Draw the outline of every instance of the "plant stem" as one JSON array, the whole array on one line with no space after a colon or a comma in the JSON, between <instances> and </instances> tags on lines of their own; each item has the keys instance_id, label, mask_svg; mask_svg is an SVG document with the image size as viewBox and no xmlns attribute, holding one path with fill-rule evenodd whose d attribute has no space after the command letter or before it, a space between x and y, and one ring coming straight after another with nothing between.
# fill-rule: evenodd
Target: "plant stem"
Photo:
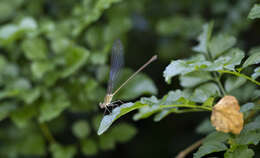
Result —
<instances>
[{"instance_id":1,"label":"plant stem","mask_svg":"<svg viewBox=\"0 0 260 158\"><path fill-rule=\"evenodd\" d=\"M39 124L40 127L43 133L43 134L46 138L50 144L57 142L56 141L50 131L48 127L45 123L43 123Z\"/></svg>"},{"instance_id":2,"label":"plant stem","mask_svg":"<svg viewBox=\"0 0 260 158\"><path fill-rule=\"evenodd\" d=\"M204 138L202 139L201 139L197 141L185 149L180 152L179 153L176 157L177 158L184 158L191 152L197 148L202 144Z\"/></svg>"},{"instance_id":3,"label":"plant stem","mask_svg":"<svg viewBox=\"0 0 260 158\"><path fill-rule=\"evenodd\" d=\"M224 70L218 70L219 73L225 73L234 75L240 77L242 77L258 85L259 86L260 86L260 82L257 81L248 76L234 71Z\"/></svg>"},{"instance_id":4,"label":"plant stem","mask_svg":"<svg viewBox=\"0 0 260 158\"><path fill-rule=\"evenodd\" d=\"M220 83L220 79L218 77L215 79L214 80L218 85L223 96L227 95L226 94L226 92L221 82Z\"/></svg>"},{"instance_id":5,"label":"plant stem","mask_svg":"<svg viewBox=\"0 0 260 158\"><path fill-rule=\"evenodd\" d=\"M219 87L223 97L224 96L226 95L226 92L220 80L221 77L219 73L217 72L212 72L214 79L214 80L217 84ZM213 61L213 58L211 54L207 48L208 53L207 54L207 58L211 61Z\"/></svg>"},{"instance_id":6,"label":"plant stem","mask_svg":"<svg viewBox=\"0 0 260 158\"><path fill-rule=\"evenodd\" d=\"M177 104L175 105L160 105L160 108L166 108L179 107L194 108L202 109L210 111L212 110L212 108L203 106L196 105L182 104Z\"/></svg>"}]
</instances>

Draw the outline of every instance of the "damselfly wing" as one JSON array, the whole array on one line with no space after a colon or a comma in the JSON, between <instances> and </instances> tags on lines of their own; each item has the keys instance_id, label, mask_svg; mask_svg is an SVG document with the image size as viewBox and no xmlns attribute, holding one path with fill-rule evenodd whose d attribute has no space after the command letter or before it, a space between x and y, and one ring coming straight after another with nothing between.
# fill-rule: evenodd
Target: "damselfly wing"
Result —
<instances>
[{"instance_id":1,"label":"damselfly wing","mask_svg":"<svg viewBox=\"0 0 260 158\"><path fill-rule=\"evenodd\" d=\"M112 100L113 96L137 74L152 62L157 59L157 55L155 55L148 61L142 66L134 73L118 88L113 92L113 91L117 77L118 79L119 72L123 64L124 59L123 58L123 46L120 40L116 40L118 41L115 41L112 47L111 61L111 65L109 79L107 90L107 93L104 99L104 102L99 104L100 108L106 108L110 106L113 106Z\"/></svg>"}]
</instances>

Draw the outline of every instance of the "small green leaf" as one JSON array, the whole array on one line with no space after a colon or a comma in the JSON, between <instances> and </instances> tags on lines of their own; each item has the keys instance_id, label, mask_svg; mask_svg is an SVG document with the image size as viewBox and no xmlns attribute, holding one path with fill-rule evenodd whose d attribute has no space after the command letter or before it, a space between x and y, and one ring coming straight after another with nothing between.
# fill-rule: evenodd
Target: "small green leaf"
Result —
<instances>
[{"instance_id":1,"label":"small green leaf","mask_svg":"<svg viewBox=\"0 0 260 158\"><path fill-rule=\"evenodd\" d=\"M33 117L37 115L37 112L35 106L25 106L21 108L20 108L15 111L12 112L11 117L12 120L17 126L21 128L25 128L28 124L30 120Z\"/></svg>"},{"instance_id":2,"label":"small green leaf","mask_svg":"<svg viewBox=\"0 0 260 158\"><path fill-rule=\"evenodd\" d=\"M118 142L123 143L128 141L135 136L137 132L136 128L128 124L124 123L121 123L111 129L111 136Z\"/></svg>"},{"instance_id":3,"label":"small green leaf","mask_svg":"<svg viewBox=\"0 0 260 158\"><path fill-rule=\"evenodd\" d=\"M249 56L244 63L242 67L244 68L254 64L256 64L260 63L260 51L258 52L256 52Z\"/></svg>"},{"instance_id":4,"label":"small green leaf","mask_svg":"<svg viewBox=\"0 0 260 158\"><path fill-rule=\"evenodd\" d=\"M182 75L179 77L181 86L186 87L193 87L198 85L204 82L208 81L212 79L212 77L209 72L199 71L195 72L192 72L185 75Z\"/></svg>"},{"instance_id":5,"label":"small green leaf","mask_svg":"<svg viewBox=\"0 0 260 158\"><path fill-rule=\"evenodd\" d=\"M63 76L64 78L70 75L76 71L82 66L84 65L86 61L89 56L90 52L86 49L81 47L76 46L72 46L68 48L65 58L65 69L62 74L62 78Z\"/></svg>"},{"instance_id":6,"label":"small green leaf","mask_svg":"<svg viewBox=\"0 0 260 158\"><path fill-rule=\"evenodd\" d=\"M88 122L84 121L85 120L80 120L73 124L72 130L74 135L79 138L81 139L85 138L89 135L91 131L89 130L91 130L89 125Z\"/></svg>"},{"instance_id":7,"label":"small green leaf","mask_svg":"<svg viewBox=\"0 0 260 158\"><path fill-rule=\"evenodd\" d=\"M209 47L210 52L213 57L214 58L222 54L229 49L234 46L236 42L236 38L232 36L225 34L219 34L216 36L214 36L210 42Z\"/></svg>"},{"instance_id":8,"label":"small green leaf","mask_svg":"<svg viewBox=\"0 0 260 158\"><path fill-rule=\"evenodd\" d=\"M197 55L190 59L186 60L180 60L172 61L166 68L163 73L163 75L165 79L166 82L170 83L170 79L175 76L180 74L184 75L185 74L191 73L190 72L206 68L211 64L210 62L206 61L205 57L202 55Z\"/></svg>"},{"instance_id":9,"label":"small green leaf","mask_svg":"<svg viewBox=\"0 0 260 158\"><path fill-rule=\"evenodd\" d=\"M92 139L84 139L81 143L81 150L84 155L89 156L93 156L93 155L97 154L98 150L98 147L96 142Z\"/></svg>"},{"instance_id":10,"label":"small green leaf","mask_svg":"<svg viewBox=\"0 0 260 158\"><path fill-rule=\"evenodd\" d=\"M218 132L214 132L210 133L204 140L203 143L219 142L223 142L227 141L230 137L230 135L226 133Z\"/></svg>"},{"instance_id":11,"label":"small green leaf","mask_svg":"<svg viewBox=\"0 0 260 158\"><path fill-rule=\"evenodd\" d=\"M116 143L114 138L112 137L110 133L106 133L100 136L99 137L99 145L100 149L105 150L110 150L114 148Z\"/></svg>"},{"instance_id":12,"label":"small green leaf","mask_svg":"<svg viewBox=\"0 0 260 158\"><path fill-rule=\"evenodd\" d=\"M50 150L52 154L53 158L73 158L76 154L76 147L72 145L66 146L62 146L59 144L51 144L50 149Z\"/></svg>"},{"instance_id":13,"label":"small green leaf","mask_svg":"<svg viewBox=\"0 0 260 158\"><path fill-rule=\"evenodd\" d=\"M241 134L236 137L238 138L235 138L235 142L240 145L248 145L252 144L257 145L259 143L260 139L260 132L254 131L249 131L247 132L241 132Z\"/></svg>"},{"instance_id":14,"label":"small green leaf","mask_svg":"<svg viewBox=\"0 0 260 158\"><path fill-rule=\"evenodd\" d=\"M211 97L219 96L220 95L220 91L218 86L214 83L206 83L196 88L194 93L193 94L191 98L192 101L196 102L203 103Z\"/></svg>"},{"instance_id":15,"label":"small green leaf","mask_svg":"<svg viewBox=\"0 0 260 158\"><path fill-rule=\"evenodd\" d=\"M47 153L44 152L46 152L44 139L42 135L35 133L31 133L31 134L26 136L21 143L18 143L19 151L21 154L22 155L33 156L31 155L38 156L43 156Z\"/></svg>"},{"instance_id":16,"label":"small green leaf","mask_svg":"<svg viewBox=\"0 0 260 158\"><path fill-rule=\"evenodd\" d=\"M224 84L225 89L227 92L231 92L231 91L236 89L243 85L247 80L245 78L233 76L231 76L227 78Z\"/></svg>"},{"instance_id":17,"label":"small green leaf","mask_svg":"<svg viewBox=\"0 0 260 158\"><path fill-rule=\"evenodd\" d=\"M1 102L0 109L0 121L1 121L7 117L8 117L10 113L16 109L16 104L11 102L3 102L2 104Z\"/></svg>"},{"instance_id":18,"label":"small green leaf","mask_svg":"<svg viewBox=\"0 0 260 158\"><path fill-rule=\"evenodd\" d=\"M225 63L224 67L231 70L235 70L235 66L240 64L242 60L244 57L244 52L241 50L237 48L234 48L230 50L224 57L230 57L230 59Z\"/></svg>"},{"instance_id":19,"label":"small green leaf","mask_svg":"<svg viewBox=\"0 0 260 158\"><path fill-rule=\"evenodd\" d=\"M244 112L242 113L248 112L254 108L255 104L253 103L247 103L243 105L242 105L240 109L240 112Z\"/></svg>"},{"instance_id":20,"label":"small green leaf","mask_svg":"<svg viewBox=\"0 0 260 158\"><path fill-rule=\"evenodd\" d=\"M214 131L215 129L212 125L209 119L206 119L202 121L196 129L196 132L202 134L207 134Z\"/></svg>"},{"instance_id":21,"label":"small green leaf","mask_svg":"<svg viewBox=\"0 0 260 158\"><path fill-rule=\"evenodd\" d=\"M248 17L249 19L253 19L260 18L260 4L255 4L251 10L250 11Z\"/></svg>"},{"instance_id":22,"label":"small green leaf","mask_svg":"<svg viewBox=\"0 0 260 158\"><path fill-rule=\"evenodd\" d=\"M134 115L133 119L136 121L138 120L147 118L159 111L161 111L161 109L158 105L154 105L150 107L147 106L139 109L139 112Z\"/></svg>"},{"instance_id":23,"label":"small green leaf","mask_svg":"<svg viewBox=\"0 0 260 158\"><path fill-rule=\"evenodd\" d=\"M70 106L70 102L67 99L65 93L61 90L57 90L51 95L53 95L50 101L44 101L40 106L40 113L38 117L39 122L42 122L49 121L57 117L69 106Z\"/></svg>"},{"instance_id":24,"label":"small green leaf","mask_svg":"<svg viewBox=\"0 0 260 158\"><path fill-rule=\"evenodd\" d=\"M9 24L0 28L0 41L1 45L4 45L12 42L21 37L23 33L24 32L20 30L18 26L11 24Z\"/></svg>"},{"instance_id":25,"label":"small green leaf","mask_svg":"<svg viewBox=\"0 0 260 158\"><path fill-rule=\"evenodd\" d=\"M201 146L200 147L198 151L193 155L194 157L195 158L200 158L211 153L217 152L224 151L228 149L225 144L218 142L212 142L210 143L206 143Z\"/></svg>"},{"instance_id":26,"label":"small green leaf","mask_svg":"<svg viewBox=\"0 0 260 158\"><path fill-rule=\"evenodd\" d=\"M54 64L48 61L36 61L32 63L31 68L33 74L36 78L40 79L48 72L52 70L54 70L55 66Z\"/></svg>"},{"instance_id":27,"label":"small green leaf","mask_svg":"<svg viewBox=\"0 0 260 158\"><path fill-rule=\"evenodd\" d=\"M126 103L118 107L114 108L111 114L104 116L101 122L97 133L99 134L97 135L100 135L104 133L112 124L112 123L120 117L126 114L127 113L139 108L140 108L142 107L147 105L143 104L142 104L139 102L134 103L136 104L132 103Z\"/></svg>"},{"instance_id":28,"label":"small green leaf","mask_svg":"<svg viewBox=\"0 0 260 158\"><path fill-rule=\"evenodd\" d=\"M193 48L194 51L204 53L206 53L204 54L208 53L209 42L211 37L211 34L213 29L214 23L212 22L208 23L203 25L203 32L199 35L198 39L199 43L200 44L194 47Z\"/></svg>"},{"instance_id":29,"label":"small green leaf","mask_svg":"<svg viewBox=\"0 0 260 158\"><path fill-rule=\"evenodd\" d=\"M46 44L44 40L40 38L30 38L25 40L24 40L22 44L22 48L24 52L26 57L28 58L26 59L34 60L38 60L47 59L47 48Z\"/></svg>"},{"instance_id":30,"label":"small green leaf","mask_svg":"<svg viewBox=\"0 0 260 158\"><path fill-rule=\"evenodd\" d=\"M251 48L248 53L249 56L253 55L255 53L260 52L260 46L256 46L256 47Z\"/></svg>"},{"instance_id":31,"label":"small green leaf","mask_svg":"<svg viewBox=\"0 0 260 158\"><path fill-rule=\"evenodd\" d=\"M260 75L260 67L256 67L258 68L255 68L253 75L252 73L252 78L255 79L259 77Z\"/></svg>"},{"instance_id":32,"label":"small green leaf","mask_svg":"<svg viewBox=\"0 0 260 158\"><path fill-rule=\"evenodd\" d=\"M227 151L224 155L225 158L253 158L254 154L254 152L251 148L250 150L247 146L240 146L235 149L235 150L231 152L232 151Z\"/></svg>"},{"instance_id":33,"label":"small green leaf","mask_svg":"<svg viewBox=\"0 0 260 158\"><path fill-rule=\"evenodd\" d=\"M95 1L95 4L90 11L91 12L87 12L87 14L83 16L81 20L78 21L82 22L76 28L72 30L72 34L75 36L77 36L92 23L98 20L104 11L105 10L109 8L114 3L120 2L122 0L97 0L99 1Z\"/></svg>"},{"instance_id":34,"label":"small green leaf","mask_svg":"<svg viewBox=\"0 0 260 158\"><path fill-rule=\"evenodd\" d=\"M201 105L203 106L207 106L212 107L214 103L215 98L214 97L210 97Z\"/></svg>"},{"instance_id":35,"label":"small green leaf","mask_svg":"<svg viewBox=\"0 0 260 158\"><path fill-rule=\"evenodd\" d=\"M156 29L159 34L163 36L175 35L179 35L186 38L190 38L193 37L198 34L201 29L202 24L202 20L201 18L196 16L194 17L186 16L174 15L174 16L160 20L158 22L156 26Z\"/></svg>"},{"instance_id":36,"label":"small green leaf","mask_svg":"<svg viewBox=\"0 0 260 158\"><path fill-rule=\"evenodd\" d=\"M228 149L224 143L230 136L228 134L219 132L214 132L210 134L203 140L203 142L202 146L200 146L199 150L194 154L194 158L200 158L204 156L214 152L218 152L223 151Z\"/></svg>"},{"instance_id":37,"label":"small green leaf","mask_svg":"<svg viewBox=\"0 0 260 158\"><path fill-rule=\"evenodd\" d=\"M173 110L163 110L155 115L154 120L155 122L159 122L160 121L171 113L175 111L175 109Z\"/></svg>"}]
</instances>

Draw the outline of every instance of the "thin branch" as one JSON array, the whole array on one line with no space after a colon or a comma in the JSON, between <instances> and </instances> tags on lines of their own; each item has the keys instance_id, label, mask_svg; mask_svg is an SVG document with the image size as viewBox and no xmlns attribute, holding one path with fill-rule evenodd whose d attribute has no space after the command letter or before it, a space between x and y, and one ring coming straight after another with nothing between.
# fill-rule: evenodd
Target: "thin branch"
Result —
<instances>
[{"instance_id":1,"label":"thin branch","mask_svg":"<svg viewBox=\"0 0 260 158\"><path fill-rule=\"evenodd\" d=\"M222 73L226 73L234 75L240 77L242 77L258 85L259 86L260 86L260 82L259 82L248 76L241 73L235 72L236 71L222 70L218 70L218 72Z\"/></svg>"},{"instance_id":2,"label":"thin branch","mask_svg":"<svg viewBox=\"0 0 260 158\"><path fill-rule=\"evenodd\" d=\"M202 143L204 139L204 138L197 141L185 149L180 152L179 153L176 157L177 158L184 158L191 152L199 147Z\"/></svg>"},{"instance_id":3,"label":"thin branch","mask_svg":"<svg viewBox=\"0 0 260 158\"><path fill-rule=\"evenodd\" d=\"M41 129L43 134L50 144L57 142L56 141L50 131L48 127L45 123L43 123L39 124L39 125Z\"/></svg>"},{"instance_id":4,"label":"thin branch","mask_svg":"<svg viewBox=\"0 0 260 158\"><path fill-rule=\"evenodd\" d=\"M226 92L222 84L223 83L221 83L219 78L217 78L213 80L217 83L217 84L220 89L221 92L224 97L226 94Z\"/></svg>"},{"instance_id":5,"label":"thin branch","mask_svg":"<svg viewBox=\"0 0 260 158\"><path fill-rule=\"evenodd\" d=\"M204 109L205 110L212 111L212 109L213 108L204 106L196 105L182 104L177 104L175 105L161 105L158 107L163 108L169 108L178 107L191 108Z\"/></svg>"}]
</instances>

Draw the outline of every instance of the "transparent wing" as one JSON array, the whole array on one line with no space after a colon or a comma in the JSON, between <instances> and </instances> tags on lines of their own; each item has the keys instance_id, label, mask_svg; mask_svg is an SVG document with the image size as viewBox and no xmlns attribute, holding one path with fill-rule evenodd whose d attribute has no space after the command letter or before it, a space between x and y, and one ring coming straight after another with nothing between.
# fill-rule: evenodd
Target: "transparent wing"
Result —
<instances>
[{"instance_id":1,"label":"transparent wing","mask_svg":"<svg viewBox=\"0 0 260 158\"><path fill-rule=\"evenodd\" d=\"M116 40L113 44L112 48L111 61L110 73L108 85L107 92L108 94L112 94L114 89L115 83L119 75L120 70L123 65L124 61L124 57L123 46L120 40Z\"/></svg>"}]
</instances>

